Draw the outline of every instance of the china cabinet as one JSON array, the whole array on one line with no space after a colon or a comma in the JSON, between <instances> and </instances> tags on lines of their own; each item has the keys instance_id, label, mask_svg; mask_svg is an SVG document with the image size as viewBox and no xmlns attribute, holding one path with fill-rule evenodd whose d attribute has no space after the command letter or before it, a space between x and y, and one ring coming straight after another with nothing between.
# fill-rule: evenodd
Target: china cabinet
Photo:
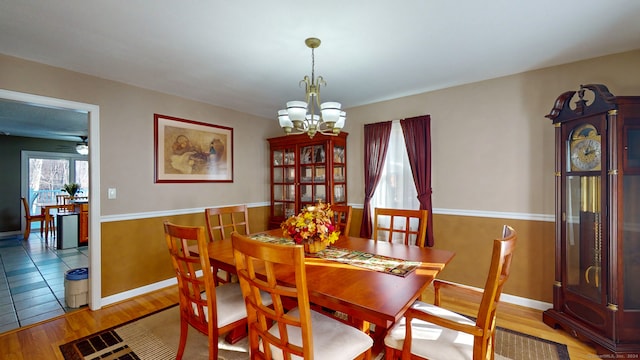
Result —
<instances>
[{"instance_id":1,"label":"china cabinet","mask_svg":"<svg viewBox=\"0 0 640 360\"><path fill-rule=\"evenodd\" d=\"M287 218L298 213L304 206L320 201L335 204L347 204L346 149L346 143L347 133L342 132L336 136L330 136L318 134L311 138L305 134L283 136L268 139L270 147L271 193L271 200L269 224L269 228L277 228Z\"/></svg>"},{"instance_id":2,"label":"china cabinet","mask_svg":"<svg viewBox=\"0 0 640 360\"><path fill-rule=\"evenodd\" d=\"M559 96L547 118L551 119L555 127L556 240L555 281L553 291L553 308L543 312L543 321L549 326L562 328L574 336L595 346L597 352L607 357L617 358L636 357L640 352L640 96L613 96L603 84L580 85L579 90L566 92Z\"/></svg>"}]
</instances>

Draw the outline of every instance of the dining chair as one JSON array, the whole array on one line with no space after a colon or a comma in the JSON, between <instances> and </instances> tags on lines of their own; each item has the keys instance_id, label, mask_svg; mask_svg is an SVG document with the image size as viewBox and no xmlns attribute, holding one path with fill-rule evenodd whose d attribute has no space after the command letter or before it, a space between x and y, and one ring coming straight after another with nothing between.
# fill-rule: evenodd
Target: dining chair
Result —
<instances>
[{"instance_id":1,"label":"dining chair","mask_svg":"<svg viewBox=\"0 0 640 360\"><path fill-rule=\"evenodd\" d=\"M189 325L208 337L209 359L218 359L218 339L219 335L240 327L245 327L247 323L245 305L239 284L233 283L215 286L212 273L204 226L183 226L164 221L164 227L165 237L178 282L180 314L180 336L177 359L181 359L184 353ZM188 248L197 245L199 256L193 256ZM203 270L201 277L197 273L199 269Z\"/></svg>"},{"instance_id":2,"label":"dining chair","mask_svg":"<svg viewBox=\"0 0 640 360\"><path fill-rule=\"evenodd\" d=\"M24 208L25 216L26 224L25 222L24 240L28 240L31 230L31 224L35 222L40 222L40 235L42 236L44 228L45 215L42 213L38 215L32 215L30 209L29 203L25 197L20 197Z\"/></svg>"},{"instance_id":3,"label":"dining chair","mask_svg":"<svg viewBox=\"0 0 640 360\"><path fill-rule=\"evenodd\" d=\"M59 205L64 205L69 203L71 198L69 195L63 194L56 194L56 204Z\"/></svg>"},{"instance_id":4,"label":"dining chair","mask_svg":"<svg viewBox=\"0 0 640 360\"><path fill-rule=\"evenodd\" d=\"M373 240L385 240L389 242L401 242L407 245L414 245L424 247L424 244L426 235L428 214L427 210L414 210L402 209L380 208L375 208L374 215Z\"/></svg>"},{"instance_id":5,"label":"dining chair","mask_svg":"<svg viewBox=\"0 0 640 360\"><path fill-rule=\"evenodd\" d=\"M72 202L73 198L71 196L64 194L57 194L56 197L56 205L58 205L55 210L55 213L65 213L72 212L75 210L74 205ZM56 217L54 216L51 217L53 224L53 219Z\"/></svg>"},{"instance_id":6,"label":"dining chair","mask_svg":"<svg viewBox=\"0 0 640 360\"><path fill-rule=\"evenodd\" d=\"M373 340L369 336L355 328L311 309L306 278L304 248L300 245L290 245L274 244L258 241L237 233L232 233L232 240L236 269L247 309L250 355L250 359L290 359L294 358L315 359L370 359ZM258 291L263 291L271 295L272 305L264 303ZM296 278L294 284L284 282L282 277L292 275Z\"/></svg>"},{"instance_id":7,"label":"dining chair","mask_svg":"<svg viewBox=\"0 0 640 360\"><path fill-rule=\"evenodd\" d=\"M218 207L205 209L205 221L209 237L209 241L223 240L229 238L231 233L236 231L246 235L250 233L249 226L248 209L246 205L235 205L237 206ZM228 283L232 281L232 275L225 271L214 268L216 286L221 283Z\"/></svg>"},{"instance_id":8,"label":"dining chair","mask_svg":"<svg viewBox=\"0 0 640 360\"><path fill-rule=\"evenodd\" d=\"M496 310L505 283L509 276L517 235L512 227L504 225L502 238L494 240L491 260L486 282L483 290L438 280L434 280L435 300L433 305L418 300L405 312L404 317L389 330L384 340L385 346L385 359L442 359L451 360L464 359L469 360L494 359L496 321ZM441 292L445 289L450 289L459 293L470 294L481 299L475 321L466 317L441 307Z\"/></svg>"},{"instance_id":9,"label":"dining chair","mask_svg":"<svg viewBox=\"0 0 640 360\"><path fill-rule=\"evenodd\" d=\"M331 205L331 209L334 214L334 224L339 231L340 231L342 235L349 236L350 229L351 223L352 207L347 205Z\"/></svg>"}]
</instances>

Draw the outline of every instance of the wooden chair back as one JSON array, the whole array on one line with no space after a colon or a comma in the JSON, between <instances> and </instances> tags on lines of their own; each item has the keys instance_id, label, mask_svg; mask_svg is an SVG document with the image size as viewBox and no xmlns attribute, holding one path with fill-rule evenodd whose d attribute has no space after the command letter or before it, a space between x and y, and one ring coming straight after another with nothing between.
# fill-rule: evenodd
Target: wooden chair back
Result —
<instances>
[{"instance_id":1,"label":"wooden chair back","mask_svg":"<svg viewBox=\"0 0 640 360\"><path fill-rule=\"evenodd\" d=\"M25 214L25 218L28 220L34 217L32 215L31 213L30 206L26 198L25 197L21 197L21 202L22 202Z\"/></svg>"},{"instance_id":2,"label":"wooden chair back","mask_svg":"<svg viewBox=\"0 0 640 360\"><path fill-rule=\"evenodd\" d=\"M209 241L228 239L233 231L246 235L250 232L249 227L248 208L244 205L237 205L235 206L208 208L205 209L205 220ZM213 272L215 279L215 285L230 283L232 280L232 274L214 267Z\"/></svg>"},{"instance_id":3,"label":"wooden chair back","mask_svg":"<svg viewBox=\"0 0 640 360\"><path fill-rule=\"evenodd\" d=\"M247 310L250 352L253 358L262 358L271 359L273 350L278 349L284 354L283 358L289 359L294 355L308 359L313 358L313 348L311 326L311 315L307 285L304 256L304 248L300 246L273 244L257 241L235 233L232 236L235 263ZM282 285L279 281L279 273L288 275L293 272L295 276L295 286ZM286 304L296 303L299 310L299 317L287 315ZM302 346L297 346L289 342L290 333L297 332L302 336ZM260 291L269 292L273 301L272 308L263 302ZM279 334L269 332L271 324L278 324ZM261 272L257 273L258 268Z\"/></svg>"},{"instance_id":4,"label":"wooden chair back","mask_svg":"<svg viewBox=\"0 0 640 360\"><path fill-rule=\"evenodd\" d=\"M401 242L407 245L414 245L424 247L427 227L428 210L414 210L383 208L375 208L374 215L373 240L385 240L389 242Z\"/></svg>"},{"instance_id":5,"label":"wooden chair back","mask_svg":"<svg viewBox=\"0 0 640 360\"><path fill-rule=\"evenodd\" d=\"M25 197L21 197L21 201L23 205L25 216L25 231L23 235L25 241L29 238L31 230L31 224L35 222L40 222L40 235L43 235L45 217L44 214L32 215L30 209L30 205Z\"/></svg>"},{"instance_id":6,"label":"wooden chair back","mask_svg":"<svg viewBox=\"0 0 640 360\"><path fill-rule=\"evenodd\" d=\"M71 198L69 195L63 194L57 194L56 197L56 204L59 205L65 205L70 203Z\"/></svg>"},{"instance_id":7,"label":"wooden chair back","mask_svg":"<svg viewBox=\"0 0 640 360\"><path fill-rule=\"evenodd\" d=\"M250 233L249 226L248 209L246 205L238 205L234 206L209 208L205 208L205 221L210 241L226 239L229 238L231 233L235 231L246 235Z\"/></svg>"},{"instance_id":8,"label":"wooden chair back","mask_svg":"<svg viewBox=\"0 0 640 360\"><path fill-rule=\"evenodd\" d=\"M333 211L334 215L333 223L336 228L340 231L341 235L349 236L351 224L352 207L347 205L331 205L331 210Z\"/></svg>"},{"instance_id":9,"label":"wooden chair back","mask_svg":"<svg viewBox=\"0 0 640 360\"><path fill-rule=\"evenodd\" d=\"M476 318L475 326L471 326L452 321L434 322L433 316L426 316L423 312L412 307L405 314L407 323L411 323L411 319L422 319L456 331L463 332L473 335L473 360L493 358L495 344L496 316L497 307L504 285L510 274L511 265L518 235L512 227L504 225L502 238L493 240L491 263L484 289L480 293L481 299ZM441 293L443 289L450 289L459 293L477 297L479 291L475 288L437 280L433 283L435 291L435 300L434 305L440 306L441 300ZM403 345L402 354L403 359L408 359L412 346L411 326L406 326L407 331ZM438 314L442 316L447 310L442 309ZM422 358L414 355L410 358Z\"/></svg>"},{"instance_id":10,"label":"wooden chair back","mask_svg":"<svg viewBox=\"0 0 640 360\"><path fill-rule=\"evenodd\" d=\"M178 351L178 360L182 357L186 343L188 324L208 337L208 342L210 359L218 359L218 336L240 325L244 326L246 319L239 323L234 323L218 329L217 312L217 302L216 295L208 251L208 243L205 233L205 228L201 226L181 226L165 221L164 226L165 237L178 282L181 330L180 341ZM197 245L200 257L191 254L189 248ZM202 270L202 276L197 275L197 270Z\"/></svg>"},{"instance_id":11,"label":"wooden chair back","mask_svg":"<svg viewBox=\"0 0 640 360\"><path fill-rule=\"evenodd\" d=\"M492 351L495 344L494 339L497 306L499 302L505 282L509 278L512 260L517 238L517 234L512 227L505 225L503 229L503 235L501 239L494 240L490 268L485 285L483 294L476 320L476 326L482 328L486 336L481 337L476 337L474 341L474 353L478 351L485 355L487 351Z\"/></svg>"},{"instance_id":12,"label":"wooden chair back","mask_svg":"<svg viewBox=\"0 0 640 360\"><path fill-rule=\"evenodd\" d=\"M74 204L72 202L72 197L68 195L64 194L57 194L56 197L56 203L59 207L56 207L56 212L59 213L65 213L74 212L75 208Z\"/></svg>"}]
</instances>

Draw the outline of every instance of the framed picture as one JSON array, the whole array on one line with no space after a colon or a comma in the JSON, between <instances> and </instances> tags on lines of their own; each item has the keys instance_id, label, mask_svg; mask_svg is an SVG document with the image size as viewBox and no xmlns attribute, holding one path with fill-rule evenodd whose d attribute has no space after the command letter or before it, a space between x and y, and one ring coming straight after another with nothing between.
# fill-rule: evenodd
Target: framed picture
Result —
<instances>
[{"instance_id":1,"label":"framed picture","mask_svg":"<svg viewBox=\"0 0 640 360\"><path fill-rule=\"evenodd\" d=\"M157 114L154 115L155 180L156 183L204 182L233 182L233 129L221 126Z\"/></svg>"}]
</instances>

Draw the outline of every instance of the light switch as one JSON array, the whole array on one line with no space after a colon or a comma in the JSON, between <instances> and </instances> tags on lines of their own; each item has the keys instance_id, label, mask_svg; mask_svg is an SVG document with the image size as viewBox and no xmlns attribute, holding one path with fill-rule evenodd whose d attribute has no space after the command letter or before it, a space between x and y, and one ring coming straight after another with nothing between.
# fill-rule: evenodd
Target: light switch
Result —
<instances>
[{"instance_id":1,"label":"light switch","mask_svg":"<svg viewBox=\"0 0 640 360\"><path fill-rule=\"evenodd\" d=\"M108 199L116 199L117 195L116 190L116 188L108 188Z\"/></svg>"}]
</instances>

